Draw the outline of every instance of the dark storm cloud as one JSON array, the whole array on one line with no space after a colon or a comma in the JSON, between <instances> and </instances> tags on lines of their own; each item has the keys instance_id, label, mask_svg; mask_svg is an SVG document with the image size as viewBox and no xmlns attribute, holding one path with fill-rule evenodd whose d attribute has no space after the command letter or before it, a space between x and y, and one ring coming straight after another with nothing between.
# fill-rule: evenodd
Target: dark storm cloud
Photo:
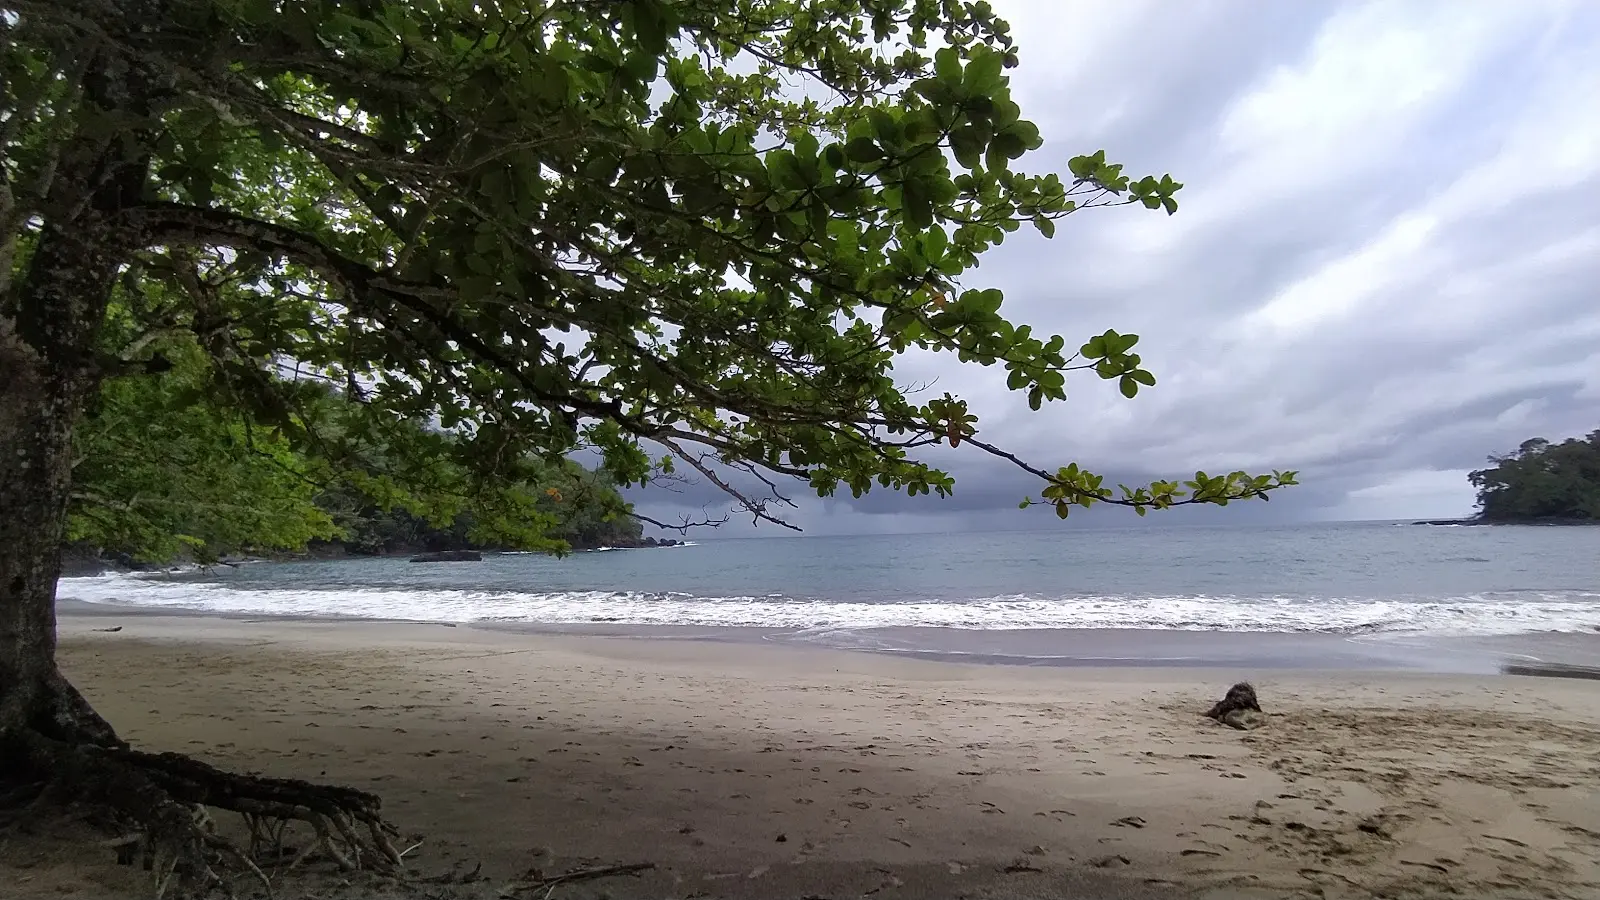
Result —
<instances>
[{"instance_id":1,"label":"dark storm cloud","mask_svg":"<svg viewBox=\"0 0 1600 900\"><path fill-rule=\"evenodd\" d=\"M1600 4L1586 2L1293 4L995 0L1021 43L1023 64L1013 75L1014 90L1048 143L1023 161L1031 171L1064 170L1068 157L1100 147L1135 172L1169 172L1187 184L1174 218L1134 209L1093 211L1067 219L1053 242L1020 231L986 258L967 284L1005 288L1007 315L1077 342L1108 327L1141 334L1140 352L1161 383L1132 402L1091 377L1069 383L1070 401L1034 414L1004 389L1003 372L963 367L944 356L908 356L896 369L902 382L931 381L973 403L986 437L1050 468L1074 460L1128 481L1236 468L1301 469L1306 486L1284 494L1265 511L1220 510L1227 517L1399 517L1466 513L1472 500L1465 472L1533 435L1558 438L1600 428L1600 115L1600 23ZM940 457L959 480L958 497L945 502L880 495L805 505L795 519L823 531L1021 527L1035 522L1013 507L1036 483L980 453Z\"/></svg>"}]
</instances>

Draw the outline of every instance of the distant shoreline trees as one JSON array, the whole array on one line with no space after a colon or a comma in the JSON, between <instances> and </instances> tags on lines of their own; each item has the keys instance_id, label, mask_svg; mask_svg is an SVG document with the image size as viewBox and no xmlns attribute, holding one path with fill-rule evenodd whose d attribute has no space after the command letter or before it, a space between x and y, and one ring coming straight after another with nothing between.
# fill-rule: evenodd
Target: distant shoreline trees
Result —
<instances>
[{"instance_id":1,"label":"distant shoreline trees","mask_svg":"<svg viewBox=\"0 0 1600 900\"><path fill-rule=\"evenodd\" d=\"M279 429L257 426L217 399L201 349L191 335L179 334L157 340L161 370L106 378L74 434L74 483L66 538L77 558L105 556L129 564L159 564L180 560L207 563L232 555L384 555L438 550L515 548L560 551L608 545L633 546L642 543L642 527L609 478L568 458L523 456L494 481L474 479L452 457L464 437L441 432L420 420L394 420L381 429L361 427L361 408L330 384L280 382L280 390L298 389L303 413L318 423L318 441L291 443Z\"/></svg>"},{"instance_id":2,"label":"distant shoreline trees","mask_svg":"<svg viewBox=\"0 0 1600 900\"><path fill-rule=\"evenodd\" d=\"M1487 523L1514 524L1600 524L1600 428L1581 438L1569 438L1556 444L1542 438L1528 439L1510 454L1489 456L1491 467L1471 472L1468 479L1477 488L1478 520Z\"/></svg>"}]
</instances>

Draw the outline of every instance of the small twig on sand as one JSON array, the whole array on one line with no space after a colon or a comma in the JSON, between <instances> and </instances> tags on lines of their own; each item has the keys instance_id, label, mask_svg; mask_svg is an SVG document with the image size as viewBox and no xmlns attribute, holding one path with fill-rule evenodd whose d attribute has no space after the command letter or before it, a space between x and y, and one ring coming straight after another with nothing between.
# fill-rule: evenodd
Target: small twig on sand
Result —
<instances>
[{"instance_id":1,"label":"small twig on sand","mask_svg":"<svg viewBox=\"0 0 1600 900\"><path fill-rule=\"evenodd\" d=\"M560 875L510 886L499 895L506 900L521 900L516 895L522 892L545 890L542 900L548 900L557 886L574 882L626 874L631 874L654 869L656 864L652 862L646 862L576 870Z\"/></svg>"},{"instance_id":2,"label":"small twig on sand","mask_svg":"<svg viewBox=\"0 0 1600 900\"><path fill-rule=\"evenodd\" d=\"M482 864L480 860L470 872L462 873L459 868L461 864L457 862L457 867L448 872L438 875L420 879L421 882L433 884L466 884L485 879L481 879Z\"/></svg>"}]
</instances>

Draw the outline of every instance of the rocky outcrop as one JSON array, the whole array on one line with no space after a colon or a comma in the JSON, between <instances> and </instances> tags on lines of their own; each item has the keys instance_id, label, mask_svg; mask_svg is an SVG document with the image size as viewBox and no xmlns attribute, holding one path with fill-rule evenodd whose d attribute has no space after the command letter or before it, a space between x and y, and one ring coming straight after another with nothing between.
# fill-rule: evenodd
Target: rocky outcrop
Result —
<instances>
[{"instance_id":1,"label":"rocky outcrop","mask_svg":"<svg viewBox=\"0 0 1600 900\"><path fill-rule=\"evenodd\" d=\"M1506 516L1490 518L1482 517L1461 519L1421 520L1410 524L1422 526L1482 526L1505 525L1567 527L1600 526L1600 519L1590 518L1556 517L1521 517Z\"/></svg>"},{"instance_id":2,"label":"rocky outcrop","mask_svg":"<svg viewBox=\"0 0 1600 900\"><path fill-rule=\"evenodd\" d=\"M683 541L667 538L642 537L631 540L614 540L588 544L574 542L571 546L574 551L591 551L605 549L637 549L657 547L669 547L683 545Z\"/></svg>"}]
</instances>

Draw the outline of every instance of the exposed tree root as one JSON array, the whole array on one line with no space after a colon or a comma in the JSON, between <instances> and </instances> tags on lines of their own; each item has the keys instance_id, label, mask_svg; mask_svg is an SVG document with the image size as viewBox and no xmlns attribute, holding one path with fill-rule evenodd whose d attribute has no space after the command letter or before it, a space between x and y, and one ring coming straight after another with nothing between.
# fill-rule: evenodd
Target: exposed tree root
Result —
<instances>
[{"instance_id":1,"label":"exposed tree root","mask_svg":"<svg viewBox=\"0 0 1600 900\"><path fill-rule=\"evenodd\" d=\"M62 741L33 730L0 735L3 781L20 787L45 780L45 793L33 799L83 803L104 815L103 825L117 830L103 846L115 850L121 863L139 862L154 875L156 899L199 896L218 889L231 895L231 877L251 877L272 895L272 874L294 868L319 854L345 870L398 871L404 864L391 839L399 833L379 815L380 798L366 792L290 779L228 773L182 754L141 752L124 746ZM242 814L250 838L245 848L218 832L210 815L214 809ZM300 823L314 835L298 852L285 843L292 823ZM32 797L32 792L19 790L18 798Z\"/></svg>"}]
</instances>

